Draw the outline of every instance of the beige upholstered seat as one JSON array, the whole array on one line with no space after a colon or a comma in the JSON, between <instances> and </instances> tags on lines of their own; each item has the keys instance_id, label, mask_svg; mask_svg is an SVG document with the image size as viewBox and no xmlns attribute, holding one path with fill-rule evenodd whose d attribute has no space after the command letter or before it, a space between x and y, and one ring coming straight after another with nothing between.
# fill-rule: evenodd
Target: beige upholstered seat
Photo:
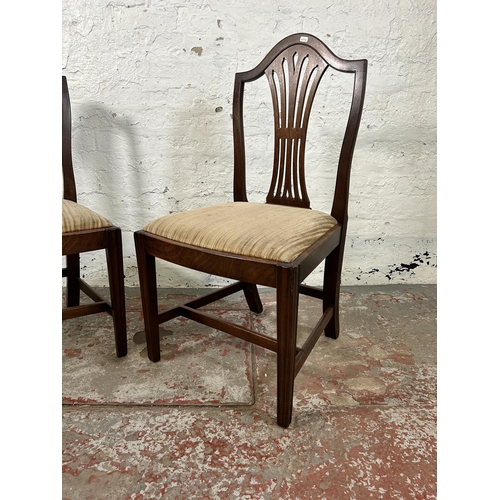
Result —
<instances>
[{"instance_id":1,"label":"beige upholstered seat","mask_svg":"<svg viewBox=\"0 0 500 500\"><path fill-rule=\"evenodd\" d=\"M212 250L288 263L293 261L323 235L337 225L337 221L330 215L319 211L278 205L243 202L232 202L188 211L161 217L147 224L143 229L148 232L179 242Z\"/></svg>"},{"instance_id":2,"label":"beige upholstered seat","mask_svg":"<svg viewBox=\"0 0 500 500\"><path fill-rule=\"evenodd\" d=\"M117 358L127 355L127 333L122 242L121 229L95 212L77 203L77 191L72 159L71 104L66 76L62 76L62 165L63 183L62 216L62 256L65 257L62 270L62 277L66 279L66 299L62 311L62 321L105 312L112 316ZM107 298L102 296L99 291L85 282L81 274L80 253L105 250L109 282L109 294ZM82 295L86 296L89 301L81 302Z\"/></svg>"},{"instance_id":3,"label":"beige upholstered seat","mask_svg":"<svg viewBox=\"0 0 500 500\"><path fill-rule=\"evenodd\" d=\"M75 231L98 229L106 227L111 227L112 223L92 210L72 201L63 199L62 202L62 233L74 232Z\"/></svg>"}]
</instances>

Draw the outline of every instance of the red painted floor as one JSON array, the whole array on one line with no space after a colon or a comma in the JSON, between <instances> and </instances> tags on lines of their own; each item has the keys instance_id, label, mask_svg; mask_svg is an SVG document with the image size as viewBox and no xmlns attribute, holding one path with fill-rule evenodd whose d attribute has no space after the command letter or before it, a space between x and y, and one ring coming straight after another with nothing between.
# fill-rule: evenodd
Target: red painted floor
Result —
<instances>
[{"instance_id":1,"label":"red painted floor","mask_svg":"<svg viewBox=\"0 0 500 500\"><path fill-rule=\"evenodd\" d=\"M341 298L341 336L337 341L321 337L296 379L293 422L286 431L276 425L276 357L270 352L186 320L175 320L163 325L161 362L151 363L145 354L140 301L135 290L127 290L129 342L129 354L124 358L115 358L111 319L105 314L63 322L63 499L72 499L392 499L436 499L436 286L429 286L344 287ZM272 336L276 317L274 292L263 290L264 314L248 313L243 295L211 305L211 311ZM301 298L299 328L302 338L314 324L321 305L312 298ZM184 300L186 295L169 294L161 300L164 307Z\"/></svg>"}]
</instances>

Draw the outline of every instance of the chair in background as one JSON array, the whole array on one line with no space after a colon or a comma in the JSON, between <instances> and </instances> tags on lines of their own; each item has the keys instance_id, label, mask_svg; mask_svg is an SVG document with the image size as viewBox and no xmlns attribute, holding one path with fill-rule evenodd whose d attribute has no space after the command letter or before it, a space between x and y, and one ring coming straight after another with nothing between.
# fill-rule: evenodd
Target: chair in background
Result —
<instances>
[{"instance_id":1,"label":"chair in background","mask_svg":"<svg viewBox=\"0 0 500 500\"><path fill-rule=\"evenodd\" d=\"M311 35L298 33L280 41L253 70L236 74L233 99L234 167L234 202L164 216L152 221L135 234L135 240L149 360L156 362L160 359L159 324L178 316L182 316L256 344L277 353L277 424L286 428L291 423L293 400L294 380L323 331L328 337L337 338L339 334L339 290L347 224L347 211L351 163L362 112L366 82L367 60L344 60L336 56L323 42ZM344 73L350 73L354 84L351 105L338 163L338 169L331 213L312 210L306 189L304 159L306 134L312 103L320 80L329 67ZM265 203L248 202L246 193L243 112L244 84L265 76L270 85L274 111L274 162L271 186ZM238 281L233 284L164 312L158 312L155 258ZM203 306L243 289L250 311L259 313L263 310L256 284L276 288L277 298L277 340L238 325L220 319L199 310ZM323 314L303 345L296 347L299 293L323 300ZM320 288L303 285L304 279L325 259L324 286Z\"/></svg>"},{"instance_id":2,"label":"chair in background","mask_svg":"<svg viewBox=\"0 0 500 500\"><path fill-rule=\"evenodd\" d=\"M78 203L72 160L71 131L71 112L69 92L66 77L62 76L62 161L63 183L62 218L62 255L66 257L66 266L62 271L62 276L67 278L67 307L62 309L62 320L103 312L109 313L113 319L115 337L116 353L118 357L125 356L127 352L125 299L121 230L99 214ZM79 253L103 249L106 251L111 303L104 299L80 277L80 258ZM93 302L89 304L80 304L80 291L86 294Z\"/></svg>"}]
</instances>

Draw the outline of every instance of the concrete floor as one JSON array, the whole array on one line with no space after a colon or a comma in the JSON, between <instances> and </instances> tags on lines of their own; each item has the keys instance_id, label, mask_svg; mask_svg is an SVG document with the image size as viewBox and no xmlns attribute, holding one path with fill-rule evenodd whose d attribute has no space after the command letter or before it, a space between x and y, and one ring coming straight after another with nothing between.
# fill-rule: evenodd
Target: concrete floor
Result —
<instances>
[{"instance_id":1,"label":"concrete floor","mask_svg":"<svg viewBox=\"0 0 500 500\"><path fill-rule=\"evenodd\" d=\"M276 354L187 320L177 319L162 325L162 361L152 364L146 356L140 300L137 289L127 289L129 352L125 359L115 357L111 317L103 314L63 322L63 499L372 499L436 499L436 287L420 285L370 287L343 287L341 297L341 337L335 341L322 336L296 379L293 422L287 430L276 426ZM249 313L242 295L210 305L213 314L229 318L273 336L276 316L275 292L262 290L264 312L260 315ZM316 299L301 297L298 334L303 338L314 325L322 306ZM186 300L193 292L160 291L161 309Z\"/></svg>"}]
</instances>

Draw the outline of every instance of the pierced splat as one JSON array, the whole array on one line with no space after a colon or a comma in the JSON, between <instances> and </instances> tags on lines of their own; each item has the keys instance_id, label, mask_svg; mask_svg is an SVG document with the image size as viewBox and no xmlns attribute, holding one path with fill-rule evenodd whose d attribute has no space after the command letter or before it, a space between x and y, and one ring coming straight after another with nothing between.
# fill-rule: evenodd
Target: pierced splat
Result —
<instances>
[{"instance_id":1,"label":"pierced splat","mask_svg":"<svg viewBox=\"0 0 500 500\"><path fill-rule=\"evenodd\" d=\"M283 52L265 71L270 85L274 109L275 141L273 175L269 192L266 199L267 202L309 208L310 204L306 189L304 160L307 129L312 103L319 83L328 65L316 52L303 46L292 46Z\"/></svg>"},{"instance_id":2,"label":"pierced splat","mask_svg":"<svg viewBox=\"0 0 500 500\"><path fill-rule=\"evenodd\" d=\"M211 245L200 244L199 233L190 222L201 213L194 211L188 218L177 214L158 218L167 229L173 216L180 222L179 233L192 234L186 242L177 241L174 234L143 230L134 232L149 359L155 362L161 359L159 325L170 319L181 316L220 330L277 353L277 423L285 428L291 424L292 416L294 380L322 333L336 339L339 334L339 290L347 223L347 207L351 161L359 127L365 92L367 64L366 59L348 60L339 58L319 39L306 33L295 33L278 42L256 67L249 71L236 73L233 97L234 176L234 204L221 207L234 215L234 219L219 219L220 206L207 209L214 222L201 221L212 241L226 241L226 235L234 236L233 225L239 224L250 232L252 238L247 244L239 234L230 245L218 250ZM354 84L350 112L339 157L335 190L331 215L311 211L304 180L304 146L309 115L316 88L328 65L334 70L354 75ZM276 151L272 184L266 203L255 212L257 203L247 203L243 101L245 84L265 76L270 84L274 102ZM156 281L156 259L237 281L222 289L166 311L159 312ZM221 320L201 311L201 307L242 290L252 313L261 313L263 309L256 285L276 287L276 337L272 338L237 324ZM301 347L297 346L298 305L300 293L322 300L323 313ZM290 260L255 252L261 243L280 250L284 235L292 249L305 237L309 245ZM303 284L309 274L324 261L324 285L322 289ZM297 213L297 222L306 220L311 223L294 230L298 226L278 227L289 222L285 217L293 217ZM285 209L271 205L289 205L305 208ZM234 208L244 210L247 215L237 217ZM279 222L274 214L281 213Z\"/></svg>"}]
</instances>

